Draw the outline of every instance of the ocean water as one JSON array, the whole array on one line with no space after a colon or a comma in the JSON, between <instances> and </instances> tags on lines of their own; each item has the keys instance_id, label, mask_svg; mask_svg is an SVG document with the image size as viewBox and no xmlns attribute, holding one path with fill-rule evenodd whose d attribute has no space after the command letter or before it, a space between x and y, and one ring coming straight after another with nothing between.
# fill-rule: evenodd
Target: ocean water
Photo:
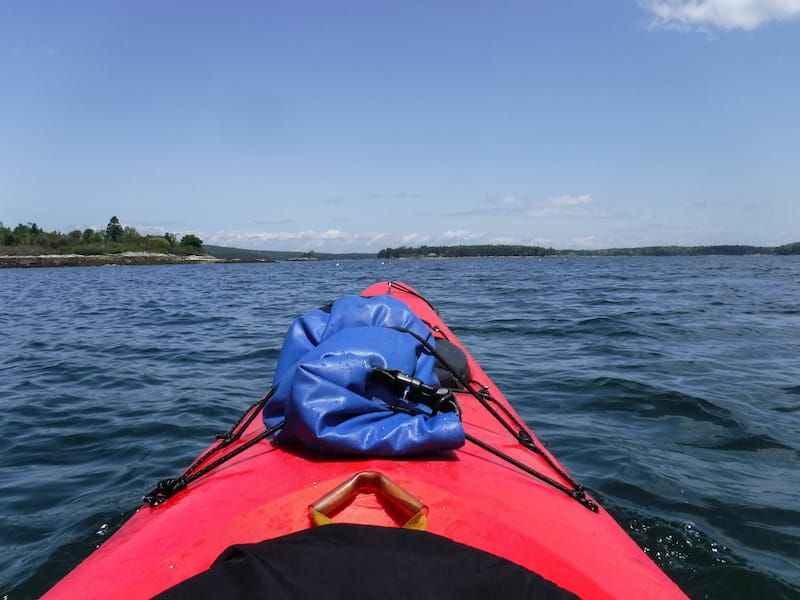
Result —
<instances>
[{"instance_id":1,"label":"ocean water","mask_svg":"<svg viewBox=\"0 0 800 600\"><path fill-rule=\"evenodd\" d=\"M269 388L285 330L294 317L344 294L357 293L375 281L393 279L411 284L433 304L545 444L692 599L800 598L800 257L718 257L349 261L333 262L0 270L0 597L13 600L38 597L122 524L157 480L176 474Z\"/></svg>"}]
</instances>

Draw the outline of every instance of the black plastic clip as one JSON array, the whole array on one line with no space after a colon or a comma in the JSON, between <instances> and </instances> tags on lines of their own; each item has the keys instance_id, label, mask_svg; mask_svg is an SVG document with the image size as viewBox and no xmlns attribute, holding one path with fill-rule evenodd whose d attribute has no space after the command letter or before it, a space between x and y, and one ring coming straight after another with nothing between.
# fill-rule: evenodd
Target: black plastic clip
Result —
<instances>
[{"instance_id":1,"label":"black plastic clip","mask_svg":"<svg viewBox=\"0 0 800 600\"><path fill-rule=\"evenodd\" d=\"M460 408L451 390L447 388L435 388L426 384L422 381L397 369L388 369L378 366L374 366L372 371L381 376L385 385L390 388L395 395L405 400L424 404L431 408L434 415L440 412L454 412L460 416Z\"/></svg>"}]
</instances>

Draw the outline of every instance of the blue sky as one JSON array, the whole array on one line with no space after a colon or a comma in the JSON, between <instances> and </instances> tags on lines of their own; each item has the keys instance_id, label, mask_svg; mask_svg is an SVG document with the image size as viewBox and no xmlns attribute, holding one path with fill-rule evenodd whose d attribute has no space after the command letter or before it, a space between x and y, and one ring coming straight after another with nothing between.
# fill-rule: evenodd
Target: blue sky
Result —
<instances>
[{"instance_id":1,"label":"blue sky","mask_svg":"<svg viewBox=\"0 0 800 600\"><path fill-rule=\"evenodd\" d=\"M195 233L208 243L250 248L333 251L373 251L402 244L517 243L569 248L740 243L772 246L800 239L800 0L422 1L109 2L11 0L0 3L0 219L7 227L30 221L49 231L104 227L112 215L143 233Z\"/></svg>"}]
</instances>

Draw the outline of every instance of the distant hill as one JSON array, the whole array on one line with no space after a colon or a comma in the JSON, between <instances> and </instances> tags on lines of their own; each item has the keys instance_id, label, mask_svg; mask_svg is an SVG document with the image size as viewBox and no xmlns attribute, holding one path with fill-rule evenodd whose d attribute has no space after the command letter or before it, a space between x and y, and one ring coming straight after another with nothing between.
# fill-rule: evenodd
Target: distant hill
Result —
<instances>
[{"instance_id":1,"label":"distant hill","mask_svg":"<svg viewBox=\"0 0 800 600\"><path fill-rule=\"evenodd\" d=\"M298 259L335 260L389 258L464 257L541 256L650 256L715 255L723 254L732 255L743 255L762 254L775 255L800 254L800 241L776 247L768 247L737 245L692 246L661 246L584 250L543 248L534 246L485 245L431 246L386 248L377 253L327 253L260 250L244 249L211 245L202 245L206 253L216 258L225 259L284 261Z\"/></svg>"},{"instance_id":2,"label":"distant hill","mask_svg":"<svg viewBox=\"0 0 800 600\"><path fill-rule=\"evenodd\" d=\"M559 254L563 256L696 256L719 255L777 255L800 254L800 241L782 246L772 247L741 245L680 246L657 246L626 248L613 248L597 250L560 250Z\"/></svg>"},{"instance_id":3,"label":"distant hill","mask_svg":"<svg viewBox=\"0 0 800 600\"><path fill-rule=\"evenodd\" d=\"M385 248L378 253L378 258L479 257L574 256L691 256L714 255L779 255L800 254L800 241L776 247L769 247L737 245L689 246L659 246L586 250L563 249L559 250L534 246L508 245L475 245L402 247L396 248Z\"/></svg>"},{"instance_id":4,"label":"distant hill","mask_svg":"<svg viewBox=\"0 0 800 600\"><path fill-rule=\"evenodd\" d=\"M244 249L204 244L203 247L207 254L222 259L235 259L285 261L290 259L294 259L306 257L310 253L303 252L260 250ZM376 253L328 253L314 252L312 256L318 260L340 260L353 259L376 258Z\"/></svg>"}]
</instances>

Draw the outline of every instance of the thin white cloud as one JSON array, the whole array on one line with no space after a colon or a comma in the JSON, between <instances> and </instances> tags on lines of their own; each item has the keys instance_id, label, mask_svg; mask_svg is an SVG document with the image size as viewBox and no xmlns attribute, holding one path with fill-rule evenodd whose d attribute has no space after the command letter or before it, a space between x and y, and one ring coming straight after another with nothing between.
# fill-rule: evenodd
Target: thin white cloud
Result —
<instances>
[{"instance_id":1,"label":"thin white cloud","mask_svg":"<svg viewBox=\"0 0 800 600\"><path fill-rule=\"evenodd\" d=\"M701 29L717 29L732 30L736 29L751 30L773 21L785 21L800 17L800 0L639 0L640 6L652 14L651 26L684 30Z\"/></svg>"},{"instance_id":2,"label":"thin white cloud","mask_svg":"<svg viewBox=\"0 0 800 600\"><path fill-rule=\"evenodd\" d=\"M430 237L416 233L410 233L404 235L400 238L402 245L426 244L429 240Z\"/></svg>"},{"instance_id":3,"label":"thin white cloud","mask_svg":"<svg viewBox=\"0 0 800 600\"><path fill-rule=\"evenodd\" d=\"M433 245L446 245L469 244L475 243L486 238L486 233L463 229L461 230L448 230L435 235L415 233L410 233L403 235L399 238L401 245L410 246ZM390 246L394 245L389 241L396 236L387 235L385 240Z\"/></svg>"},{"instance_id":4,"label":"thin white cloud","mask_svg":"<svg viewBox=\"0 0 800 600\"><path fill-rule=\"evenodd\" d=\"M304 251L311 249L323 252L378 252L381 248L405 246L419 247L424 245L435 246L440 245L445 246L479 244L515 244L549 246L553 245L553 240L507 231L491 233L483 230L464 229L443 230L435 233L413 232L406 233L372 232L352 233L336 229L292 231L261 231L219 230L214 232L200 231L195 232L206 244L249 249L269 250ZM577 197L559 197L551 200L554 205L564 204L568 206L587 204L586 199L581 200Z\"/></svg>"},{"instance_id":5,"label":"thin white cloud","mask_svg":"<svg viewBox=\"0 0 800 600\"><path fill-rule=\"evenodd\" d=\"M295 219L284 218L280 219L251 219L244 221L240 221L233 223L233 226L244 228L269 228L281 226L284 226L295 223Z\"/></svg>"},{"instance_id":6,"label":"thin white cloud","mask_svg":"<svg viewBox=\"0 0 800 600\"><path fill-rule=\"evenodd\" d=\"M597 212L593 206L593 199L589 194L582 195L563 195L542 199L533 199L521 204L515 211L515 216L520 216L532 218L553 217L565 217L586 216L594 214Z\"/></svg>"},{"instance_id":7,"label":"thin white cloud","mask_svg":"<svg viewBox=\"0 0 800 600\"><path fill-rule=\"evenodd\" d=\"M458 230L456 231L445 231L441 236L442 239L450 242L454 241L463 242L473 242L482 238L486 235L481 232L473 232L466 230Z\"/></svg>"},{"instance_id":8,"label":"thin white cloud","mask_svg":"<svg viewBox=\"0 0 800 600\"><path fill-rule=\"evenodd\" d=\"M254 232L250 231L225 230L212 233L207 235L207 239L203 237L208 243L225 245L246 244L251 245L255 244L260 245L270 242L315 241L341 241L347 238L346 234L338 230L331 229L323 231L307 230L297 232L281 231Z\"/></svg>"},{"instance_id":9,"label":"thin white cloud","mask_svg":"<svg viewBox=\"0 0 800 600\"><path fill-rule=\"evenodd\" d=\"M332 252L367 252L378 249L393 237L385 232L367 232L355 234L336 229L325 230L279 231L254 231L224 230L213 232L199 232L200 237L208 244L253 249L276 250L294 250L299 251L311 247Z\"/></svg>"},{"instance_id":10,"label":"thin white cloud","mask_svg":"<svg viewBox=\"0 0 800 600\"><path fill-rule=\"evenodd\" d=\"M412 200L420 198L420 195L416 193L403 191L399 191L395 192L370 192L365 195L368 200L376 200L397 201Z\"/></svg>"},{"instance_id":11,"label":"thin white cloud","mask_svg":"<svg viewBox=\"0 0 800 600\"><path fill-rule=\"evenodd\" d=\"M518 236L504 235L498 235L500 236L495 236L488 239L488 243L502 245L509 245L520 244L521 240Z\"/></svg>"},{"instance_id":12,"label":"thin white cloud","mask_svg":"<svg viewBox=\"0 0 800 600\"><path fill-rule=\"evenodd\" d=\"M383 244L386 240L390 238L390 234L383 232L375 233L355 234L350 242L354 246L364 247L369 249L374 247L379 244Z\"/></svg>"},{"instance_id":13,"label":"thin white cloud","mask_svg":"<svg viewBox=\"0 0 800 600\"><path fill-rule=\"evenodd\" d=\"M589 194L576 195L564 194L557 196L542 198L524 198L511 195L481 202L480 206L467 210L462 210L445 215L451 217L502 217L525 218L556 217L589 216L599 217L605 214L595 207L593 197Z\"/></svg>"},{"instance_id":14,"label":"thin white cloud","mask_svg":"<svg viewBox=\"0 0 800 600\"><path fill-rule=\"evenodd\" d=\"M550 199L549 203L555 206L580 206L590 204L592 203L592 199L590 195L584 195L576 196L566 195L560 196Z\"/></svg>"},{"instance_id":15,"label":"thin white cloud","mask_svg":"<svg viewBox=\"0 0 800 600\"><path fill-rule=\"evenodd\" d=\"M588 236L578 237L572 238L570 248L575 249L591 249L598 248L603 244L597 236L590 235Z\"/></svg>"},{"instance_id":16,"label":"thin white cloud","mask_svg":"<svg viewBox=\"0 0 800 600\"><path fill-rule=\"evenodd\" d=\"M334 240L343 241L349 236L340 230L332 229L322 231L318 231L312 230L302 231L297 234L298 239L310 239L322 241Z\"/></svg>"}]
</instances>

